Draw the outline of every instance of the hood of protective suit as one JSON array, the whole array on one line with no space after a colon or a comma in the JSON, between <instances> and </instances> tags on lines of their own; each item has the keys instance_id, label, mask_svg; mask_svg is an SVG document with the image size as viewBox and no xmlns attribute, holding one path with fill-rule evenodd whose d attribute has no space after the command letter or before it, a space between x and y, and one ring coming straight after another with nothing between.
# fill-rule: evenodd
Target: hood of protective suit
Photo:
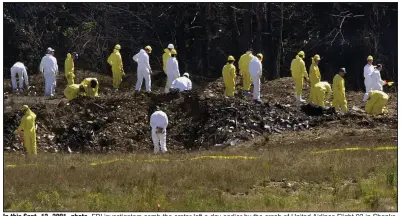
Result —
<instances>
[{"instance_id":1,"label":"hood of protective suit","mask_svg":"<svg viewBox=\"0 0 402 216\"><path fill-rule=\"evenodd\" d=\"M146 53L147 52L143 49L141 49L139 53L144 54L142 53Z\"/></svg>"},{"instance_id":2,"label":"hood of protective suit","mask_svg":"<svg viewBox=\"0 0 402 216\"><path fill-rule=\"evenodd\" d=\"M71 53L68 53L67 56L67 58L71 59L70 58L72 57Z\"/></svg>"},{"instance_id":3,"label":"hood of protective suit","mask_svg":"<svg viewBox=\"0 0 402 216\"><path fill-rule=\"evenodd\" d=\"M296 58L297 60L302 59L299 55L296 55Z\"/></svg>"},{"instance_id":4,"label":"hood of protective suit","mask_svg":"<svg viewBox=\"0 0 402 216\"><path fill-rule=\"evenodd\" d=\"M252 51L247 51L246 54L252 54Z\"/></svg>"},{"instance_id":5,"label":"hood of protective suit","mask_svg":"<svg viewBox=\"0 0 402 216\"><path fill-rule=\"evenodd\" d=\"M164 50L165 53L170 53L170 50L166 48Z\"/></svg>"},{"instance_id":6,"label":"hood of protective suit","mask_svg":"<svg viewBox=\"0 0 402 216\"><path fill-rule=\"evenodd\" d=\"M119 53L119 50L118 49L114 49L114 53Z\"/></svg>"}]
</instances>

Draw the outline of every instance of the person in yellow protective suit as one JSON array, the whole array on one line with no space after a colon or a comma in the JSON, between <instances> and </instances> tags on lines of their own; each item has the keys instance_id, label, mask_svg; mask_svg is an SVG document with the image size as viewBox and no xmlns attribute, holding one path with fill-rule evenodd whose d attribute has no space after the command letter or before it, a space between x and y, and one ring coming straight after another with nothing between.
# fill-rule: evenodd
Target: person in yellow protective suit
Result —
<instances>
[{"instance_id":1,"label":"person in yellow protective suit","mask_svg":"<svg viewBox=\"0 0 402 216\"><path fill-rule=\"evenodd\" d=\"M304 102L306 101L302 99L302 91L304 78L308 80L309 80L305 65L304 59L305 55L304 51L300 51L296 57L296 58L292 60L291 65L291 72L295 85L295 97L297 102Z\"/></svg>"},{"instance_id":2,"label":"person in yellow protective suit","mask_svg":"<svg viewBox=\"0 0 402 216\"><path fill-rule=\"evenodd\" d=\"M248 51L240 57L239 61L239 65L240 75L242 76L243 84L243 90L245 94L250 94L251 82L251 78L249 70L249 65L251 61L254 57L251 50L249 51Z\"/></svg>"},{"instance_id":3,"label":"person in yellow protective suit","mask_svg":"<svg viewBox=\"0 0 402 216\"><path fill-rule=\"evenodd\" d=\"M320 71L318 65L320 60L321 60L319 55L315 55L312 59L312 63L310 66L309 72L310 86L310 93L309 98L307 101L308 103L312 102L312 93L314 85L321 81L321 76Z\"/></svg>"},{"instance_id":4,"label":"person in yellow protective suit","mask_svg":"<svg viewBox=\"0 0 402 216\"><path fill-rule=\"evenodd\" d=\"M125 75L123 67L123 64L120 52L121 46L118 44L117 44L114 49L113 53L108 57L107 61L112 68L113 78L113 89L114 87L115 91L118 91L120 84L122 81L122 77Z\"/></svg>"},{"instance_id":5,"label":"person in yellow protective suit","mask_svg":"<svg viewBox=\"0 0 402 216\"><path fill-rule=\"evenodd\" d=\"M332 90L333 88L333 97L332 106L337 110L341 109L343 113L349 112L348 111L347 102L346 98L345 89L344 76L346 73L346 72L345 68L341 68L340 67L339 72L333 79Z\"/></svg>"},{"instance_id":6,"label":"person in yellow protective suit","mask_svg":"<svg viewBox=\"0 0 402 216\"><path fill-rule=\"evenodd\" d=\"M78 97L79 95L82 96L86 96L85 90L86 88L87 87L81 84L73 84L68 86L67 86L64 91L64 94L65 96L69 101L74 99Z\"/></svg>"},{"instance_id":7,"label":"person in yellow protective suit","mask_svg":"<svg viewBox=\"0 0 402 216\"><path fill-rule=\"evenodd\" d=\"M99 82L98 81L96 78L85 78L81 83L81 85L83 85L85 89L86 96L94 97L98 97Z\"/></svg>"},{"instance_id":8,"label":"person in yellow protective suit","mask_svg":"<svg viewBox=\"0 0 402 216\"><path fill-rule=\"evenodd\" d=\"M327 82L317 82L312 88L312 102L316 105L320 107L325 108L325 101L328 101L332 94L332 92L331 85Z\"/></svg>"},{"instance_id":9,"label":"person in yellow protective suit","mask_svg":"<svg viewBox=\"0 0 402 216\"><path fill-rule=\"evenodd\" d=\"M365 94L364 97L363 101L367 101L365 106L365 110L367 114L377 115L381 114L388 113L388 111L386 107L386 105L389 99L389 96L385 93L382 91L377 90L373 90L368 93Z\"/></svg>"},{"instance_id":10,"label":"person in yellow protective suit","mask_svg":"<svg viewBox=\"0 0 402 216\"><path fill-rule=\"evenodd\" d=\"M162 57L163 61L163 70L166 75L167 73L166 68L166 64L167 60L171 57L171 52L174 48L174 45L173 44L169 44L168 46L169 47L164 49L164 53Z\"/></svg>"},{"instance_id":11,"label":"person in yellow protective suit","mask_svg":"<svg viewBox=\"0 0 402 216\"><path fill-rule=\"evenodd\" d=\"M32 154L36 155L37 154L36 135L36 126L35 122L36 118L36 114L32 112L28 106L27 105L23 105L20 113L25 115L22 117L21 122L18 128L15 132L16 135L23 131L23 142L28 154Z\"/></svg>"},{"instance_id":12,"label":"person in yellow protective suit","mask_svg":"<svg viewBox=\"0 0 402 216\"><path fill-rule=\"evenodd\" d=\"M236 59L232 56L229 56L227 62L227 63L223 68L222 73L225 86L225 90L224 95L227 96L234 96L236 81L236 68L233 64L235 60Z\"/></svg>"},{"instance_id":13,"label":"person in yellow protective suit","mask_svg":"<svg viewBox=\"0 0 402 216\"><path fill-rule=\"evenodd\" d=\"M67 85L69 85L74 84L74 80L75 76L74 71L74 60L78 59L78 54L75 52L71 53L73 54L68 53L67 56L67 58L65 60L65 74L67 81Z\"/></svg>"}]
</instances>

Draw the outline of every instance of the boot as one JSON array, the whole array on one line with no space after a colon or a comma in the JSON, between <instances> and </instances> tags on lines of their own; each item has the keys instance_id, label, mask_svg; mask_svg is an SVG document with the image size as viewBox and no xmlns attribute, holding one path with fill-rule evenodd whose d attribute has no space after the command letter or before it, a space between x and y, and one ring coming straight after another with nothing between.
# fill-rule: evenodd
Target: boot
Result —
<instances>
[{"instance_id":1,"label":"boot","mask_svg":"<svg viewBox=\"0 0 402 216\"><path fill-rule=\"evenodd\" d=\"M299 99L298 97L299 102L303 102L303 103L307 101L301 98L303 97L299 96Z\"/></svg>"}]
</instances>

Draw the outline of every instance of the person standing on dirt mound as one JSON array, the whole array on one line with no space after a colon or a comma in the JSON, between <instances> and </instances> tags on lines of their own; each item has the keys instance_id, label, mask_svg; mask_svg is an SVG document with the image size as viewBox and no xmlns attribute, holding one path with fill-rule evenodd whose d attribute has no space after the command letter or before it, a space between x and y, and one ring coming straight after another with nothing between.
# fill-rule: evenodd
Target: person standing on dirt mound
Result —
<instances>
[{"instance_id":1,"label":"person standing on dirt mound","mask_svg":"<svg viewBox=\"0 0 402 216\"><path fill-rule=\"evenodd\" d=\"M382 91L374 90L367 93L365 93L363 100L363 101L367 101L365 106L365 110L367 114L376 115L384 114L388 113L388 111L386 107L386 105L389 99L389 96L385 93Z\"/></svg>"},{"instance_id":2,"label":"person standing on dirt mound","mask_svg":"<svg viewBox=\"0 0 402 216\"><path fill-rule=\"evenodd\" d=\"M143 80L145 79L146 92L151 92L151 77L152 71L149 62L149 55L152 51L152 49L149 45L144 48L146 49L141 49L140 52L133 56L133 60L138 63L137 70L137 75L136 92L139 93L141 89Z\"/></svg>"},{"instance_id":3,"label":"person standing on dirt mound","mask_svg":"<svg viewBox=\"0 0 402 216\"><path fill-rule=\"evenodd\" d=\"M291 65L291 72L295 85L295 98L297 102L304 102L306 101L302 99L302 93L304 77L307 81L309 80L305 65L304 59L305 55L304 51L300 51L296 57L296 58L292 60Z\"/></svg>"},{"instance_id":4,"label":"person standing on dirt mound","mask_svg":"<svg viewBox=\"0 0 402 216\"><path fill-rule=\"evenodd\" d=\"M332 106L337 110L341 109L343 113L347 113L348 111L346 96L345 89L345 84L344 77L346 73L346 69L345 68L341 68L340 67L339 72L333 79L332 90L333 88L333 97Z\"/></svg>"},{"instance_id":5,"label":"person standing on dirt mound","mask_svg":"<svg viewBox=\"0 0 402 216\"><path fill-rule=\"evenodd\" d=\"M54 96L55 92L56 84L56 77L58 74L58 66L57 61L54 55L55 50L49 47L47 50L47 54L42 59L40 65L40 71L44 74L45 82L45 96Z\"/></svg>"},{"instance_id":6,"label":"person standing on dirt mound","mask_svg":"<svg viewBox=\"0 0 402 216\"><path fill-rule=\"evenodd\" d=\"M163 70L165 74L167 74L166 65L167 60L171 57L171 52L174 48L174 45L173 44L169 44L167 48L164 49L164 54L162 55L163 63Z\"/></svg>"},{"instance_id":7,"label":"person standing on dirt mound","mask_svg":"<svg viewBox=\"0 0 402 216\"><path fill-rule=\"evenodd\" d=\"M239 62L239 72L242 77L243 83L243 91L245 95L249 95L250 94L251 82L251 78L249 70L249 65L251 61L255 56L252 54L252 50L251 49L248 51L240 57Z\"/></svg>"},{"instance_id":8,"label":"person standing on dirt mound","mask_svg":"<svg viewBox=\"0 0 402 216\"><path fill-rule=\"evenodd\" d=\"M318 83L321 81L321 76L320 71L318 65L320 60L321 60L320 56L316 54L312 59L312 63L310 66L309 72L310 86L310 93L309 98L307 101L308 103L312 102L313 98L312 97L313 91L313 87Z\"/></svg>"},{"instance_id":9,"label":"person standing on dirt mound","mask_svg":"<svg viewBox=\"0 0 402 216\"><path fill-rule=\"evenodd\" d=\"M109 56L107 60L108 64L112 67L113 79L113 87L115 92L118 91L120 85L122 81L122 77L125 76L123 65L122 58L120 53L121 47L118 43L117 45L115 45L113 53Z\"/></svg>"},{"instance_id":10,"label":"person standing on dirt mound","mask_svg":"<svg viewBox=\"0 0 402 216\"><path fill-rule=\"evenodd\" d=\"M29 84L28 79L27 70L26 66L22 63L20 62L16 62L11 68L10 73L11 71L11 79L13 91L19 91L23 92L24 88L24 81L27 88L28 90L29 88ZM17 84L16 77L18 74L19 84L19 88L18 90Z\"/></svg>"},{"instance_id":11,"label":"person standing on dirt mound","mask_svg":"<svg viewBox=\"0 0 402 216\"><path fill-rule=\"evenodd\" d=\"M166 137L167 131L166 129L168 125L168 118L165 112L161 111L159 107L156 107L156 111L151 115L150 120L150 125L152 129L151 131L153 144L154 144L154 153L158 153L160 151L163 153L167 152L166 141Z\"/></svg>"},{"instance_id":12,"label":"person standing on dirt mound","mask_svg":"<svg viewBox=\"0 0 402 216\"><path fill-rule=\"evenodd\" d=\"M366 93L369 93L371 89L371 76L374 71L373 61L373 57L371 55L367 57L367 63L364 68L364 82L366 90Z\"/></svg>"},{"instance_id":13,"label":"person standing on dirt mound","mask_svg":"<svg viewBox=\"0 0 402 216\"><path fill-rule=\"evenodd\" d=\"M181 92L188 91L192 90L192 83L190 79L189 80L189 75L188 73L184 73L182 77L179 77L175 79L172 83L171 89L178 89L180 93Z\"/></svg>"},{"instance_id":14,"label":"person standing on dirt mound","mask_svg":"<svg viewBox=\"0 0 402 216\"><path fill-rule=\"evenodd\" d=\"M98 97L99 82L98 81L96 78L85 78L81 83L82 86L84 86L86 94L86 96L94 97Z\"/></svg>"},{"instance_id":15,"label":"person standing on dirt mound","mask_svg":"<svg viewBox=\"0 0 402 216\"><path fill-rule=\"evenodd\" d=\"M78 59L78 54L75 52L71 53L73 54L69 53L68 53L66 58L65 61L65 76L67 80L67 85L69 85L74 84L74 80L75 76L74 71L74 60Z\"/></svg>"},{"instance_id":16,"label":"person standing on dirt mound","mask_svg":"<svg viewBox=\"0 0 402 216\"><path fill-rule=\"evenodd\" d=\"M387 84L386 83L386 82L382 80L380 72L382 71L383 67L381 64L377 64L377 65L375 69L371 75L371 90L374 90L383 91L383 85Z\"/></svg>"},{"instance_id":17,"label":"person standing on dirt mound","mask_svg":"<svg viewBox=\"0 0 402 216\"><path fill-rule=\"evenodd\" d=\"M227 62L227 64L223 67L222 72L223 79L225 86L225 90L224 95L227 97L233 97L234 95L236 83L236 67L232 64L234 64L235 59L233 56L229 56Z\"/></svg>"},{"instance_id":18,"label":"person standing on dirt mound","mask_svg":"<svg viewBox=\"0 0 402 216\"><path fill-rule=\"evenodd\" d=\"M36 118L36 114L32 112L28 106L27 105L23 105L20 112L20 115L23 115L21 122L18 128L14 133L18 136L23 130L23 138L24 146L26 149L28 154L32 154L35 155L37 154L36 135L36 126L35 122Z\"/></svg>"},{"instance_id":19,"label":"person standing on dirt mound","mask_svg":"<svg viewBox=\"0 0 402 216\"><path fill-rule=\"evenodd\" d=\"M262 75L262 65L263 55L260 53L256 55L258 56L253 58L249 65L249 70L250 74L253 84L254 87L253 92L253 100L256 102L260 103L262 102L260 98L260 79Z\"/></svg>"},{"instance_id":20,"label":"person standing on dirt mound","mask_svg":"<svg viewBox=\"0 0 402 216\"><path fill-rule=\"evenodd\" d=\"M167 81L165 87L165 93L168 94L172 84L172 83L176 78L180 77L178 62L176 58L177 53L175 49L174 48L171 52L171 58L168 59L166 64L167 76Z\"/></svg>"},{"instance_id":21,"label":"person standing on dirt mound","mask_svg":"<svg viewBox=\"0 0 402 216\"><path fill-rule=\"evenodd\" d=\"M331 85L327 82L317 82L312 88L312 102L316 105L320 107L325 108L325 104L330 98L332 94L332 92Z\"/></svg>"}]
</instances>

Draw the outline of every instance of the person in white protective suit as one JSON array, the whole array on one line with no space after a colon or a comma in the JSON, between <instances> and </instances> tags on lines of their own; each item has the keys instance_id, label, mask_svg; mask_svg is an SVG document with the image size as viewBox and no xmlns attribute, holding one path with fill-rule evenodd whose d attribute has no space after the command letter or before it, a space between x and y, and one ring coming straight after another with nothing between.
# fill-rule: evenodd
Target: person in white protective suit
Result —
<instances>
[{"instance_id":1,"label":"person in white protective suit","mask_svg":"<svg viewBox=\"0 0 402 216\"><path fill-rule=\"evenodd\" d=\"M137 75L136 92L140 92L142 85L143 80L145 79L145 82L146 92L151 92L151 77L152 71L149 62L149 56L148 54L152 52L152 48L150 46L146 46L145 49L141 49L140 52L133 56L133 60L138 63L137 70Z\"/></svg>"},{"instance_id":2,"label":"person in white protective suit","mask_svg":"<svg viewBox=\"0 0 402 216\"><path fill-rule=\"evenodd\" d=\"M54 96L55 92L56 84L56 77L58 74L58 66L56 58L54 56L54 52L55 50L49 47L47 50L47 54L42 58L40 65L40 71L44 74L45 82L45 96Z\"/></svg>"},{"instance_id":3,"label":"person in white protective suit","mask_svg":"<svg viewBox=\"0 0 402 216\"><path fill-rule=\"evenodd\" d=\"M367 59L367 63L365 67L364 68L364 82L366 90L366 93L369 93L371 89L371 75L374 71L373 60L373 58L370 54Z\"/></svg>"},{"instance_id":4,"label":"person in white protective suit","mask_svg":"<svg viewBox=\"0 0 402 216\"><path fill-rule=\"evenodd\" d=\"M167 151L166 142L166 137L167 131L166 129L168 125L168 118L165 112L161 111L159 107L157 107L157 111L152 114L150 118L150 122L152 139L154 146L154 153L158 153L160 150L163 154Z\"/></svg>"},{"instance_id":5,"label":"person in white protective suit","mask_svg":"<svg viewBox=\"0 0 402 216\"><path fill-rule=\"evenodd\" d=\"M376 68L372 74L371 75L371 84L370 89L374 91L374 90L383 91L383 85L386 83L381 79L381 75L380 73L382 69L382 65L380 64L379 63L376 67Z\"/></svg>"},{"instance_id":6,"label":"person in white protective suit","mask_svg":"<svg viewBox=\"0 0 402 216\"><path fill-rule=\"evenodd\" d=\"M178 62L176 58L177 53L175 49L172 49L171 52L171 56L167 61L166 65L167 77L167 82L165 88L165 93L169 93L169 91L173 82L176 78L180 77L179 67L178 66Z\"/></svg>"},{"instance_id":7,"label":"person in white protective suit","mask_svg":"<svg viewBox=\"0 0 402 216\"><path fill-rule=\"evenodd\" d=\"M19 91L23 92L24 88L24 81L27 88L28 90L29 88L29 84L28 80L27 69L24 64L20 62L16 62L11 68L11 77L12 87L14 91ZM19 84L19 88L18 90L17 84L16 77L18 74Z\"/></svg>"},{"instance_id":8,"label":"person in white protective suit","mask_svg":"<svg viewBox=\"0 0 402 216\"><path fill-rule=\"evenodd\" d=\"M254 88L253 91L253 99L254 101L259 103L261 102L260 95L260 79L262 75L262 64L261 62L263 58L263 55L260 53L250 61L249 68L250 75L253 83Z\"/></svg>"},{"instance_id":9,"label":"person in white protective suit","mask_svg":"<svg viewBox=\"0 0 402 216\"><path fill-rule=\"evenodd\" d=\"M171 89L179 89L180 92L192 90L192 83L190 79L189 80L189 75L188 73L184 73L182 77L176 78L172 83Z\"/></svg>"}]
</instances>

